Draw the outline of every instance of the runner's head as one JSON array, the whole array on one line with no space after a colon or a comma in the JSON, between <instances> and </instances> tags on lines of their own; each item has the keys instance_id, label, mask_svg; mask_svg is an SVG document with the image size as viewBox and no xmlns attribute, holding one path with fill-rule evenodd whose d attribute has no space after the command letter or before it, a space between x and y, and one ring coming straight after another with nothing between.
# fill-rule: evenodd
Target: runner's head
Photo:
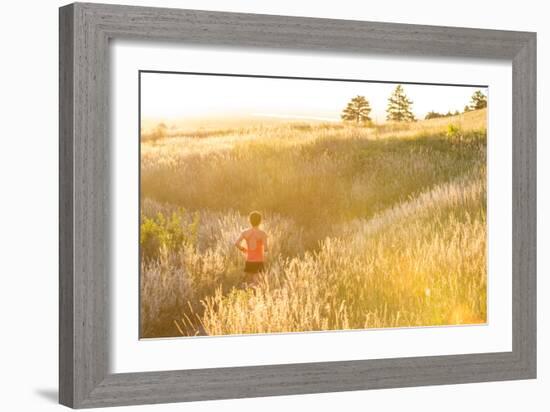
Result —
<instances>
[{"instance_id":1,"label":"runner's head","mask_svg":"<svg viewBox=\"0 0 550 412\"><path fill-rule=\"evenodd\" d=\"M254 227L258 227L260 224L262 220L262 216L258 211L254 211L249 214L249 220L250 224Z\"/></svg>"}]
</instances>

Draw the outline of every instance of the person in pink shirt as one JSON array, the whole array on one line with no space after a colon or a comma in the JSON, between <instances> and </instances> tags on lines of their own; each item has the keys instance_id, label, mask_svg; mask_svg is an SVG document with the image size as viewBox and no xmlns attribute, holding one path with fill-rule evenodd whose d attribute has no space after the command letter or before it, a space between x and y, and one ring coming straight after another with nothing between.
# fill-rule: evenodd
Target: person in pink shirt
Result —
<instances>
[{"instance_id":1,"label":"person in pink shirt","mask_svg":"<svg viewBox=\"0 0 550 412\"><path fill-rule=\"evenodd\" d=\"M235 246L246 255L246 259L244 271L245 273L245 278L247 282L256 283L258 274L264 270L265 254L267 251L267 234L259 228L262 220L262 215L256 211L252 211L249 216L249 220L251 227L243 231L235 242ZM246 243L246 247L241 246L243 239Z\"/></svg>"}]
</instances>

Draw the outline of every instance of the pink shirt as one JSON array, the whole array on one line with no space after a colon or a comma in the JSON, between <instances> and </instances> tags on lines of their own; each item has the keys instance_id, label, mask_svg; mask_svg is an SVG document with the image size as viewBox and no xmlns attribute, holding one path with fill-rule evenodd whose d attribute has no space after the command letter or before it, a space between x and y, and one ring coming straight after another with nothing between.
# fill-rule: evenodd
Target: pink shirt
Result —
<instances>
[{"instance_id":1,"label":"pink shirt","mask_svg":"<svg viewBox=\"0 0 550 412\"><path fill-rule=\"evenodd\" d=\"M254 262L264 262L264 249L267 239L267 235L261 230L253 228L254 229L249 229L243 232L241 236L246 241L247 245L247 261Z\"/></svg>"}]
</instances>

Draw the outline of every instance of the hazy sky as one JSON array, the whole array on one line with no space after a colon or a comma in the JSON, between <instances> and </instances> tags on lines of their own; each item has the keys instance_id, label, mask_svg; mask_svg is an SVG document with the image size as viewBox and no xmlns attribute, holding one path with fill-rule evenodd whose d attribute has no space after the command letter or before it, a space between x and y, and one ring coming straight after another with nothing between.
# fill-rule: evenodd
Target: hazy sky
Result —
<instances>
[{"instance_id":1,"label":"hazy sky","mask_svg":"<svg viewBox=\"0 0 550 412\"><path fill-rule=\"evenodd\" d=\"M179 119L209 116L255 116L281 118L332 120L340 120L340 115L349 100L356 95L363 95L369 100L372 108L371 117L377 122L385 121L387 100L396 84L386 84L362 82L328 81L217 76L155 73L141 73L141 114L144 119L152 118ZM423 118L427 112L432 110L443 113L457 110L462 111L465 105L469 103L472 94L480 88L449 86L419 85L408 85L403 85L405 92L413 102L412 110L417 118ZM488 89L481 89L486 95Z\"/></svg>"}]
</instances>

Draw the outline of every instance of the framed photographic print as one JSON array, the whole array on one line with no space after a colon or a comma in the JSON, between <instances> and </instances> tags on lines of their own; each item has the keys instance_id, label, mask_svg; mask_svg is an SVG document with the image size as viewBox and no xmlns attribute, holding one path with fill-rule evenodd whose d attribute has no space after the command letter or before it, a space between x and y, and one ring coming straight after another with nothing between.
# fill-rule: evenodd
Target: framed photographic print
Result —
<instances>
[{"instance_id":1,"label":"framed photographic print","mask_svg":"<svg viewBox=\"0 0 550 412\"><path fill-rule=\"evenodd\" d=\"M77 3L60 8L60 402L75 408L265 396L532 378L536 377L536 163L536 35L532 33Z\"/></svg>"}]
</instances>

